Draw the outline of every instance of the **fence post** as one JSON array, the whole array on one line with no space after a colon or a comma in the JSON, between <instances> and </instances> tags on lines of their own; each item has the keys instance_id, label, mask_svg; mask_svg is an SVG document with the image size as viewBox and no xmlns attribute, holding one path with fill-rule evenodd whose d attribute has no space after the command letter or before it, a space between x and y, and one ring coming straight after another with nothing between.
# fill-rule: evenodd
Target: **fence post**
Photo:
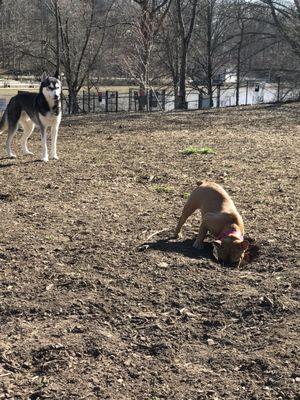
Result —
<instances>
[{"instance_id":1,"label":"fence post","mask_svg":"<svg viewBox=\"0 0 300 400\"><path fill-rule=\"evenodd\" d=\"M148 97L149 95L148 102L148 107L147 111L151 111L150 112L152 111L153 95L153 91L151 88L148 92Z\"/></svg>"},{"instance_id":2,"label":"fence post","mask_svg":"<svg viewBox=\"0 0 300 400\"><path fill-rule=\"evenodd\" d=\"M162 108L165 112L166 97L166 90L164 89L162 89Z\"/></svg>"},{"instance_id":3,"label":"fence post","mask_svg":"<svg viewBox=\"0 0 300 400\"><path fill-rule=\"evenodd\" d=\"M202 93L198 93L198 109L201 109L202 108L202 104L203 94Z\"/></svg>"},{"instance_id":4,"label":"fence post","mask_svg":"<svg viewBox=\"0 0 300 400\"><path fill-rule=\"evenodd\" d=\"M116 102L116 112L118 112L118 91L115 92L116 100L115 99Z\"/></svg>"},{"instance_id":5,"label":"fence post","mask_svg":"<svg viewBox=\"0 0 300 400\"><path fill-rule=\"evenodd\" d=\"M131 111L131 107L132 95L132 90L133 89L129 88L128 99L128 111Z\"/></svg>"},{"instance_id":6,"label":"fence post","mask_svg":"<svg viewBox=\"0 0 300 400\"><path fill-rule=\"evenodd\" d=\"M83 90L82 101L82 107L84 113L85 111L85 93Z\"/></svg>"},{"instance_id":7,"label":"fence post","mask_svg":"<svg viewBox=\"0 0 300 400\"><path fill-rule=\"evenodd\" d=\"M281 79L279 75L277 78L277 102L280 102L280 81Z\"/></svg>"},{"instance_id":8,"label":"fence post","mask_svg":"<svg viewBox=\"0 0 300 400\"><path fill-rule=\"evenodd\" d=\"M70 94L69 92L68 98L69 102L68 100L68 113L70 116L71 112L71 99Z\"/></svg>"},{"instance_id":9,"label":"fence post","mask_svg":"<svg viewBox=\"0 0 300 400\"><path fill-rule=\"evenodd\" d=\"M248 103L248 94L249 82L247 79L246 88L246 106Z\"/></svg>"},{"instance_id":10,"label":"fence post","mask_svg":"<svg viewBox=\"0 0 300 400\"><path fill-rule=\"evenodd\" d=\"M108 112L108 91L106 91L105 96L105 112Z\"/></svg>"},{"instance_id":11,"label":"fence post","mask_svg":"<svg viewBox=\"0 0 300 400\"><path fill-rule=\"evenodd\" d=\"M219 83L217 86L217 108L221 107L220 106L220 98L221 90L221 86Z\"/></svg>"}]
</instances>

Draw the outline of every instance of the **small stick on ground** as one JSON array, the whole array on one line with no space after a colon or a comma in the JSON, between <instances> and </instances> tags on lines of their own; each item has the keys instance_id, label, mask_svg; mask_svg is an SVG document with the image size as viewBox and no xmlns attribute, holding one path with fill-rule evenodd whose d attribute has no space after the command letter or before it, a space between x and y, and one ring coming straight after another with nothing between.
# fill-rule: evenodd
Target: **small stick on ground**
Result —
<instances>
[{"instance_id":1,"label":"small stick on ground","mask_svg":"<svg viewBox=\"0 0 300 400\"><path fill-rule=\"evenodd\" d=\"M0 378L11 375L12 373L13 372L8 372L3 374L2 375L1 373Z\"/></svg>"},{"instance_id":2,"label":"small stick on ground","mask_svg":"<svg viewBox=\"0 0 300 400\"><path fill-rule=\"evenodd\" d=\"M166 228L165 229L157 231L152 234L148 237L147 236L146 241L150 241L148 240L150 239L158 234L169 230L170 229Z\"/></svg>"}]
</instances>

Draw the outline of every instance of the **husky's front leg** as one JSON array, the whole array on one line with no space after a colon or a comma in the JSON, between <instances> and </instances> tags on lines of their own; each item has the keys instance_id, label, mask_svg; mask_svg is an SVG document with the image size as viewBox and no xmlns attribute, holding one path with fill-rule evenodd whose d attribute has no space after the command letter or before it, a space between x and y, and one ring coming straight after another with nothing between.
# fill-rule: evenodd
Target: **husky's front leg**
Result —
<instances>
[{"instance_id":1,"label":"husky's front leg","mask_svg":"<svg viewBox=\"0 0 300 400\"><path fill-rule=\"evenodd\" d=\"M46 128L42 127L41 128L41 132L42 150L42 154L41 161L46 162L49 160L48 157L47 140L47 132Z\"/></svg>"},{"instance_id":2,"label":"husky's front leg","mask_svg":"<svg viewBox=\"0 0 300 400\"><path fill-rule=\"evenodd\" d=\"M57 143L58 129L59 125L54 126L56 127L52 127L51 132L51 159L56 160L58 160L57 152L56 147L57 147Z\"/></svg>"}]
</instances>

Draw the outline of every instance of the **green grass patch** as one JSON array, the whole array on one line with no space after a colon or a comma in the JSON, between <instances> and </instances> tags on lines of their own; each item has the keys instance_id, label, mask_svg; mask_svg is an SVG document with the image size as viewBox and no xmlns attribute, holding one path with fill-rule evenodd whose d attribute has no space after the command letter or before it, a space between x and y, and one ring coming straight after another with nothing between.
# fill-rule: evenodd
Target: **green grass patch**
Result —
<instances>
[{"instance_id":1,"label":"green grass patch","mask_svg":"<svg viewBox=\"0 0 300 400\"><path fill-rule=\"evenodd\" d=\"M200 154L215 154L215 150L212 148L207 146L199 148L200 147L194 146L189 146L183 150L183 154L185 155Z\"/></svg>"},{"instance_id":2,"label":"green grass patch","mask_svg":"<svg viewBox=\"0 0 300 400\"><path fill-rule=\"evenodd\" d=\"M54 236L50 235L45 237L47 238L45 239L52 241L55 239Z\"/></svg>"},{"instance_id":3,"label":"green grass patch","mask_svg":"<svg viewBox=\"0 0 300 400\"><path fill-rule=\"evenodd\" d=\"M158 184L153 184L155 185L152 185L153 190L154 190L159 193L172 193L174 192L174 188L170 186Z\"/></svg>"}]
</instances>

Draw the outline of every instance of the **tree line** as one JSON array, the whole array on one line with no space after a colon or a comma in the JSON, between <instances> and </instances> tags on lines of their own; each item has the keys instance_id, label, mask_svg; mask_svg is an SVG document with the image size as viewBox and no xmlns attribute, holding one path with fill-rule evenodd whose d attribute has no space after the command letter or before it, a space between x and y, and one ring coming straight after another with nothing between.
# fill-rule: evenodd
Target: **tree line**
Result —
<instances>
[{"instance_id":1,"label":"tree line","mask_svg":"<svg viewBox=\"0 0 300 400\"><path fill-rule=\"evenodd\" d=\"M217 85L224 80L225 73L236 75L236 101L239 105L239 86L246 76L268 73L271 80L282 74L296 80L299 71L300 41L300 0L281 1L269 0L65 0L0 0L0 69L4 72L14 74L39 74L44 70L58 70L63 77L68 88L70 108L73 113L79 111L77 98L82 87L98 89L105 78L122 78L137 85L144 91L159 85L170 88L174 94L176 108L186 108L186 84L211 98Z\"/></svg>"}]
</instances>

